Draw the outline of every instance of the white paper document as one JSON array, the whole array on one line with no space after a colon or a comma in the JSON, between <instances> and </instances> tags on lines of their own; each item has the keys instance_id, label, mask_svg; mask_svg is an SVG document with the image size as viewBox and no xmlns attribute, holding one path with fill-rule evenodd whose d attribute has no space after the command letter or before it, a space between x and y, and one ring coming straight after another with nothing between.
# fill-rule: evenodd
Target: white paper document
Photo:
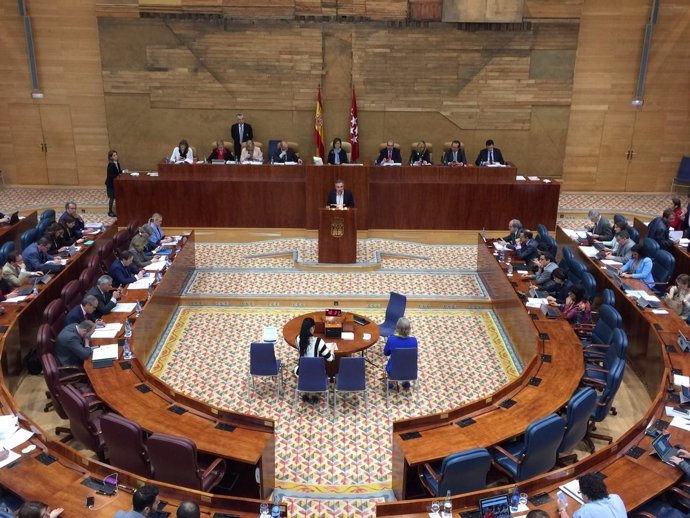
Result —
<instances>
[{"instance_id":1,"label":"white paper document","mask_svg":"<svg viewBox=\"0 0 690 518\"><path fill-rule=\"evenodd\" d=\"M93 349L92 354L92 361L104 360L111 359L116 360L118 357L118 346L115 342L115 344L111 344L103 345Z\"/></svg>"},{"instance_id":2,"label":"white paper document","mask_svg":"<svg viewBox=\"0 0 690 518\"><path fill-rule=\"evenodd\" d=\"M110 323L101 328L97 328L92 335L92 339L103 338L114 338L122 328L123 324L119 323Z\"/></svg>"},{"instance_id":3,"label":"white paper document","mask_svg":"<svg viewBox=\"0 0 690 518\"><path fill-rule=\"evenodd\" d=\"M28 297L26 296L17 296L15 297L11 297L7 298L2 302L11 303L18 303L23 301Z\"/></svg>"},{"instance_id":4,"label":"white paper document","mask_svg":"<svg viewBox=\"0 0 690 518\"><path fill-rule=\"evenodd\" d=\"M10 464L19 458L20 458L20 455L10 450L8 456L4 461L0 461L0 468L2 468Z\"/></svg>"},{"instance_id":5,"label":"white paper document","mask_svg":"<svg viewBox=\"0 0 690 518\"><path fill-rule=\"evenodd\" d=\"M674 230L669 232L669 238L674 241L677 241L684 237L683 236L684 232L681 230Z\"/></svg>"},{"instance_id":6,"label":"white paper document","mask_svg":"<svg viewBox=\"0 0 690 518\"><path fill-rule=\"evenodd\" d=\"M341 339L346 340L354 340L354 332L342 332L341 335Z\"/></svg>"},{"instance_id":7,"label":"white paper document","mask_svg":"<svg viewBox=\"0 0 690 518\"><path fill-rule=\"evenodd\" d=\"M688 431L690 431L690 423L687 418L682 417L678 416L674 416L671 422L670 421L670 426L672 426Z\"/></svg>"},{"instance_id":8,"label":"white paper document","mask_svg":"<svg viewBox=\"0 0 690 518\"><path fill-rule=\"evenodd\" d=\"M542 304L548 304L548 302L546 298L528 298L527 300L526 307L535 308L541 308Z\"/></svg>"},{"instance_id":9,"label":"white paper document","mask_svg":"<svg viewBox=\"0 0 690 518\"><path fill-rule=\"evenodd\" d=\"M598 251L595 247L591 246L581 246L579 247L582 252L589 257L593 257L597 255Z\"/></svg>"},{"instance_id":10,"label":"white paper document","mask_svg":"<svg viewBox=\"0 0 690 518\"><path fill-rule=\"evenodd\" d=\"M142 289L146 289L155 281L155 277L151 276L149 277L145 277L135 282L128 285L128 288L133 290Z\"/></svg>"},{"instance_id":11,"label":"white paper document","mask_svg":"<svg viewBox=\"0 0 690 518\"><path fill-rule=\"evenodd\" d=\"M575 479L559 487L562 491L577 502L582 505L584 502L580 493L579 480Z\"/></svg>"},{"instance_id":12,"label":"white paper document","mask_svg":"<svg viewBox=\"0 0 690 518\"><path fill-rule=\"evenodd\" d=\"M14 448L29 440L34 434L32 431L19 428L13 435L6 439L0 442L0 447L4 447L4 448L9 450Z\"/></svg>"},{"instance_id":13,"label":"white paper document","mask_svg":"<svg viewBox=\"0 0 690 518\"><path fill-rule=\"evenodd\" d=\"M135 310L136 304L137 303L117 303L115 307L111 310L111 312L120 313L130 313Z\"/></svg>"},{"instance_id":14,"label":"white paper document","mask_svg":"<svg viewBox=\"0 0 690 518\"><path fill-rule=\"evenodd\" d=\"M674 385L682 387L690 387L690 376L681 375L677 374L674 374L673 383Z\"/></svg>"},{"instance_id":15,"label":"white paper document","mask_svg":"<svg viewBox=\"0 0 690 518\"><path fill-rule=\"evenodd\" d=\"M371 334L369 333L363 333L363 335L362 335L364 340L368 340L371 339Z\"/></svg>"},{"instance_id":16,"label":"white paper document","mask_svg":"<svg viewBox=\"0 0 690 518\"><path fill-rule=\"evenodd\" d=\"M143 268L146 271L154 272L161 271L166 267L166 261L162 260L154 262L153 263Z\"/></svg>"},{"instance_id":17,"label":"white paper document","mask_svg":"<svg viewBox=\"0 0 690 518\"><path fill-rule=\"evenodd\" d=\"M616 261L607 259L602 259L601 262L606 265L617 266L623 264Z\"/></svg>"},{"instance_id":18,"label":"white paper document","mask_svg":"<svg viewBox=\"0 0 690 518\"><path fill-rule=\"evenodd\" d=\"M655 314L660 315L664 315L669 313L667 310L663 309L652 309L652 313Z\"/></svg>"},{"instance_id":19,"label":"white paper document","mask_svg":"<svg viewBox=\"0 0 690 518\"><path fill-rule=\"evenodd\" d=\"M519 181L526 181L526 178L524 176L520 175L518 175L517 177L516 175L516 180Z\"/></svg>"},{"instance_id":20,"label":"white paper document","mask_svg":"<svg viewBox=\"0 0 690 518\"><path fill-rule=\"evenodd\" d=\"M528 179L531 181L538 181L541 179L537 176L528 176Z\"/></svg>"}]
</instances>

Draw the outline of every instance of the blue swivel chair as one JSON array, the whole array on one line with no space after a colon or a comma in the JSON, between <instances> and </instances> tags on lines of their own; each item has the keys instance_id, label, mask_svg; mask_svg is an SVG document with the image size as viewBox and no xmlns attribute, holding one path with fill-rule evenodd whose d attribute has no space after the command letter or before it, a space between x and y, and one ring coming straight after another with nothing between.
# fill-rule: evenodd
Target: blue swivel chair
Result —
<instances>
[{"instance_id":1,"label":"blue swivel chair","mask_svg":"<svg viewBox=\"0 0 690 518\"><path fill-rule=\"evenodd\" d=\"M389 397L389 381L401 383L407 382L412 384L416 393L418 389L418 350L415 348L401 348L392 350L391 359L392 365L391 372L387 373L384 379L385 387L386 402L388 405Z\"/></svg>"},{"instance_id":2,"label":"blue swivel chair","mask_svg":"<svg viewBox=\"0 0 690 518\"><path fill-rule=\"evenodd\" d=\"M599 396L595 407L590 417L587 434L583 440L588 446L591 453L595 451L593 440L594 439L607 441L610 445L614 439L610 436L594 433L596 429L596 424L604 420L610 413L616 416L616 412L612 405L623 378L625 367L625 361L619 361L608 374L606 386Z\"/></svg>"},{"instance_id":3,"label":"blue swivel chair","mask_svg":"<svg viewBox=\"0 0 690 518\"><path fill-rule=\"evenodd\" d=\"M51 222L51 223L56 221L56 211L53 209L47 209L40 214L39 221L47 220Z\"/></svg>"},{"instance_id":4,"label":"blue swivel chair","mask_svg":"<svg viewBox=\"0 0 690 518\"><path fill-rule=\"evenodd\" d=\"M36 228L32 228L27 230L21 234L20 238L20 242L23 250L27 248L31 244L38 240L40 236L39 232Z\"/></svg>"},{"instance_id":5,"label":"blue swivel chair","mask_svg":"<svg viewBox=\"0 0 690 518\"><path fill-rule=\"evenodd\" d=\"M569 401L566 412L565 433L562 441L558 449L559 454L571 451L583 440L587 432L589 419L596 405L597 397L596 391L590 387L586 387L577 391L575 395ZM558 456L558 465L564 465L569 464L577 461L577 454Z\"/></svg>"},{"instance_id":6,"label":"blue swivel chair","mask_svg":"<svg viewBox=\"0 0 690 518\"><path fill-rule=\"evenodd\" d=\"M615 307L615 295L613 290L609 288L605 288L602 292L602 304L611 305L609 306Z\"/></svg>"},{"instance_id":7,"label":"blue swivel chair","mask_svg":"<svg viewBox=\"0 0 690 518\"><path fill-rule=\"evenodd\" d=\"M541 224L537 224L537 228L536 226L538 236L542 238L549 235L548 229L545 225L540 223Z\"/></svg>"},{"instance_id":8,"label":"blue swivel chair","mask_svg":"<svg viewBox=\"0 0 690 518\"><path fill-rule=\"evenodd\" d=\"M614 329L612 336L611 344L594 344L585 349L585 380L589 380L594 386L605 386L607 374L616 358L622 359L624 362L627 358L628 342L627 336L622 329Z\"/></svg>"},{"instance_id":9,"label":"blue swivel chair","mask_svg":"<svg viewBox=\"0 0 690 518\"><path fill-rule=\"evenodd\" d=\"M379 325L380 337L388 337L394 333L398 319L404 316L406 305L406 298L404 295L394 292L390 292L390 296L386 310L384 322Z\"/></svg>"},{"instance_id":10,"label":"blue swivel chair","mask_svg":"<svg viewBox=\"0 0 690 518\"><path fill-rule=\"evenodd\" d=\"M620 314L614 307L607 305L600 305L599 310L598 318L590 333L590 326L584 326L580 329L576 330L581 339L584 347L586 348L592 344L610 344L613 338L613 333L615 329L622 329L622 319Z\"/></svg>"},{"instance_id":11,"label":"blue swivel chair","mask_svg":"<svg viewBox=\"0 0 690 518\"><path fill-rule=\"evenodd\" d=\"M641 241L642 248L641 253L645 256L653 259L656 255L656 254L660 247L657 241L651 238L646 238Z\"/></svg>"},{"instance_id":12,"label":"blue swivel chair","mask_svg":"<svg viewBox=\"0 0 690 518\"><path fill-rule=\"evenodd\" d=\"M38 222L36 228L38 231L39 237L44 235L49 226L56 222L53 220L47 219L43 219Z\"/></svg>"},{"instance_id":13,"label":"blue swivel chair","mask_svg":"<svg viewBox=\"0 0 690 518\"><path fill-rule=\"evenodd\" d=\"M553 413L541 419L533 422L528 426L522 440L494 447L496 451L492 456L497 467L513 478L516 482L520 482L551 470L556 465L558 449L563 439L565 428L565 422L558 414Z\"/></svg>"},{"instance_id":14,"label":"blue swivel chair","mask_svg":"<svg viewBox=\"0 0 690 518\"><path fill-rule=\"evenodd\" d=\"M630 238L631 238L633 242L638 243L640 239L640 235L638 230L632 226L629 226L628 230Z\"/></svg>"},{"instance_id":15,"label":"blue swivel chair","mask_svg":"<svg viewBox=\"0 0 690 518\"><path fill-rule=\"evenodd\" d=\"M3 244L0 248L0 269L7 261L7 255L13 251L14 251L14 241L8 241Z\"/></svg>"},{"instance_id":16,"label":"blue swivel chair","mask_svg":"<svg viewBox=\"0 0 690 518\"><path fill-rule=\"evenodd\" d=\"M487 488L486 478L491 465L491 457L488 451L482 447L461 452L450 455L441 461L432 464L426 463L417 469L422 483L432 496L443 497L450 491L451 495L457 495Z\"/></svg>"},{"instance_id":17,"label":"blue swivel chair","mask_svg":"<svg viewBox=\"0 0 690 518\"><path fill-rule=\"evenodd\" d=\"M339 363L339 371L335 378L335 383L333 395L333 405L334 419L337 419L337 397L339 393L347 392L348 393L359 393L363 394L364 400L365 414L368 415L368 407L366 384L365 359L362 357L342 357Z\"/></svg>"},{"instance_id":18,"label":"blue swivel chair","mask_svg":"<svg viewBox=\"0 0 690 518\"><path fill-rule=\"evenodd\" d=\"M299 374L293 404L293 411L296 410L300 394L306 395L325 394L327 407L328 406L329 380L325 368L325 359L322 357L301 357L299 360Z\"/></svg>"},{"instance_id":19,"label":"blue swivel chair","mask_svg":"<svg viewBox=\"0 0 690 518\"><path fill-rule=\"evenodd\" d=\"M671 253L661 249L657 251L653 261L652 271L652 275L655 281L654 291L658 294L663 294L674 271L675 267L675 259Z\"/></svg>"},{"instance_id":20,"label":"blue swivel chair","mask_svg":"<svg viewBox=\"0 0 690 518\"><path fill-rule=\"evenodd\" d=\"M548 249L554 259L557 255L558 251L558 246L554 238L547 234L541 237L541 242L547 245Z\"/></svg>"},{"instance_id":21,"label":"blue swivel chair","mask_svg":"<svg viewBox=\"0 0 690 518\"><path fill-rule=\"evenodd\" d=\"M276 388L275 392L276 398L280 395L282 388L282 361L275 357L274 343L255 342L250 345L250 367L249 372L248 395L255 389L254 380L255 377L266 378L270 378L276 381Z\"/></svg>"},{"instance_id":22,"label":"blue swivel chair","mask_svg":"<svg viewBox=\"0 0 690 518\"><path fill-rule=\"evenodd\" d=\"M562 258L558 266L567 273L571 272L570 271L570 264L574 256L571 248L567 247L563 247L562 252Z\"/></svg>"},{"instance_id":23,"label":"blue swivel chair","mask_svg":"<svg viewBox=\"0 0 690 518\"><path fill-rule=\"evenodd\" d=\"M592 274L588 272L583 272L580 278L581 284L584 289L587 296L591 302L596 296L597 290L596 282Z\"/></svg>"}]
</instances>

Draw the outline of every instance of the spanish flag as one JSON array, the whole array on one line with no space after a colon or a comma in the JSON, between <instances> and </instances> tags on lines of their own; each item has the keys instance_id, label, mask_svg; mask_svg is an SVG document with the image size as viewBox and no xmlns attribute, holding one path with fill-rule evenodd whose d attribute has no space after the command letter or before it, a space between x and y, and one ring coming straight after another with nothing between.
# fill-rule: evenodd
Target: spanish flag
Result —
<instances>
[{"instance_id":1,"label":"spanish flag","mask_svg":"<svg viewBox=\"0 0 690 518\"><path fill-rule=\"evenodd\" d=\"M321 93L319 84L317 95L314 123L314 141L316 149L315 154L323 159L325 152L323 133L323 123Z\"/></svg>"}]
</instances>

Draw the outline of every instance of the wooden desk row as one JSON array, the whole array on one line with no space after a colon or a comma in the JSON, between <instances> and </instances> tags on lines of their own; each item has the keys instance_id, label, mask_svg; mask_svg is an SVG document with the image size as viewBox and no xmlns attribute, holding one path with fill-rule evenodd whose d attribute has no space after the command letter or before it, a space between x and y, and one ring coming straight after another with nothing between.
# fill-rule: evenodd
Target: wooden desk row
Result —
<instances>
[{"instance_id":1,"label":"wooden desk row","mask_svg":"<svg viewBox=\"0 0 690 518\"><path fill-rule=\"evenodd\" d=\"M646 321L648 315L638 312L637 319L646 322L647 352L656 351L655 357L646 356L645 362L656 363L647 369L645 379L653 401L641 419L611 445L600 449L574 465L552 471L519 484L520 490L532 495L547 491L552 499L540 508L555 516L556 504L555 493L559 486L585 472L596 470L604 472L609 491L622 497L628 510L632 510L675 484L682 474L678 469L671 467L648 455L651 439L643 434L645 426L659 419L669 420L664 415L664 406L667 402L667 386L671 364L665 348L670 337L677 337L680 320L672 317L659 324L655 319L657 315ZM412 426L414 419L405 423L404 430L419 430L422 438L403 441L394 424L394 464L394 478L399 469L405 476L415 464L439 459L450 453L477 446L489 446L506 434L518 435L526 424L552 411L559 398L553 395L554 391L568 392L572 387L569 383L571 373L562 374L568 366L559 362L573 361L568 348L576 340L572 331L563 335L555 330L563 321L544 321L540 314L534 322L539 332L547 332L550 339L543 343L544 351L553 351L552 364L541 364L537 375L543 380L538 388L526 386L523 390L517 389L509 396L518 402L510 410L496 409L496 403L508 396L504 393L468 405L465 413L454 413L453 418L472 416L478 423L461 429L450 421L436 426L430 425L430 418L420 418L419 427ZM419 499L377 505L377 516L424 517L431 499ZM453 498L454 510L475 508L479 499L490 495L508 492L513 486L505 486L471 493ZM690 443L690 433L672 428L672 442ZM636 459L625 454L634 445L642 447L646 452ZM520 383L532 376L536 357L523 372ZM617 308L627 311L624 305L636 306L624 296L617 300ZM512 410L520 408L529 415L529 419L518 412L508 415ZM513 433L509 429L512 420L520 421ZM513 277L518 289L528 283ZM681 355L687 364L686 369L690 373L690 357ZM571 513L579 506L571 499L569 508ZM581 347L577 345L579 357L579 366L582 361ZM537 391L546 385L550 388L542 394ZM640 321L633 325L638 329L645 326ZM502 420L494 417L504 412ZM624 316L624 325L629 324ZM471 430L482 425L482 429Z\"/></svg>"},{"instance_id":2,"label":"wooden desk row","mask_svg":"<svg viewBox=\"0 0 690 518\"><path fill-rule=\"evenodd\" d=\"M94 370L87 366L91 381L102 400L115 411L140 423L146 431L188 436L197 443L199 451L228 459L230 469L240 473L241 478L236 489L243 497L213 495L154 481L149 482L161 487L161 499L174 503L187 499L198 501L206 512L231 512L241 516L257 516L260 498L267 498L274 485L274 438L272 421L223 411L182 395L148 373L137 358L127 362L116 362L112 367ZM114 472L118 473L120 483L131 490L147 480L86 457L47 435L28 419L22 418L23 426L37 432L31 440L39 449L23 456L10 466L0 469L0 484L26 499L42 500L54 507L64 507L69 516L82 515L86 496L95 496L96 504L92 511L98 516L112 516L116 509L131 509L131 495L123 490L113 497L97 495L81 483L90 476L100 479ZM152 351L155 344L146 344L144 339L161 334L159 312L168 306L171 291L179 294L180 280L188 274L188 265L194 261L193 234L157 287L134 328L138 331L133 338L133 350L143 359ZM25 314L42 310L51 292L60 290L52 284L60 285L78 276L82 264L114 235L116 228L111 228L90 248L85 249L28 304L11 306L3 321L9 328L1 340L3 367L8 363L6 349L8 336L23 350L31 344L22 344L17 331ZM7 379L4 375L0 389L0 410L4 413L22 414L13 398ZM133 300L146 300L146 292L130 290L127 296ZM120 313L107 316L110 321L123 320L130 315ZM174 405L184 408L182 416L168 410ZM152 390L145 395L135 388L144 384ZM228 426L226 431L216 428L218 422ZM40 452L47 452L51 457L39 457ZM19 451L24 445L14 449Z\"/></svg>"},{"instance_id":3,"label":"wooden desk row","mask_svg":"<svg viewBox=\"0 0 690 518\"><path fill-rule=\"evenodd\" d=\"M13 242L15 250L22 250L20 239L21 236L25 231L35 227L38 223L36 210L13 225L4 225L0 226L0 246L9 241Z\"/></svg>"},{"instance_id":4,"label":"wooden desk row","mask_svg":"<svg viewBox=\"0 0 690 518\"><path fill-rule=\"evenodd\" d=\"M159 177L123 175L117 178L118 212L121 221L145 220L154 212L162 213L167 225L196 227L293 228L316 230L319 224L318 209L324 206L336 179L344 179L346 189L352 190L358 211L358 229L457 229L506 228L505 213L520 219L528 228L535 228L539 222L553 228L556 221L560 184L515 180L515 168L468 167L464 168L439 167L311 166L188 165L159 165ZM489 210L489 207L501 207L501 211Z\"/></svg>"},{"instance_id":5,"label":"wooden desk row","mask_svg":"<svg viewBox=\"0 0 690 518\"><path fill-rule=\"evenodd\" d=\"M670 280L672 284L679 273L690 273L690 254L688 251L687 247L681 247L676 244L670 251L674 257L676 264L674 272ZM641 240L647 236L648 230L647 224L640 220L639 218L635 217L633 223L634 228L638 230Z\"/></svg>"}]
</instances>

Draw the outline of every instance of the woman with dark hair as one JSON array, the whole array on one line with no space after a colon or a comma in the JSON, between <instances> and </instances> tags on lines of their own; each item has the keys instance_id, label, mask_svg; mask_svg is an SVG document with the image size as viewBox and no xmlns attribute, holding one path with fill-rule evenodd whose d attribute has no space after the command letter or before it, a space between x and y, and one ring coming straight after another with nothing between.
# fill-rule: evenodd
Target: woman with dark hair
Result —
<instances>
[{"instance_id":1,"label":"woman with dark hair","mask_svg":"<svg viewBox=\"0 0 690 518\"><path fill-rule=\"evenodd\" d=\"M314 337L315 323L314 318L308 317L303 320L300 331L300 333L297 338L296 343L299 351L300 357L324 357L326 361L333 361L335 357L334 350L319 337ZM295 374L299 375L298 366L295 370Z\"/></svg>"},{"instance_id":2,"label":"woman with dark hair","mask_svg":"<svg viewBox=\"0 0 690 518\"><path fill-rule=\"evenodd\" d=\"M48 505L42 502L34 501L28 501L21 506L17 512L17 518L56 518L65 510L61 508L57 508L51 511L49 511Z\"/></svg>"},{"instance_id":3,"label":"woman with dark hair","mask_svg":"<svg viewBox=\"0 0 690 518\"><path fill-rule=\"evenodd\" d=\"M62 246L69 246L82 243L84 239L79 237L75 229L77 220L73 217L69 215L62 217L59 223L63 227Z\"/></svg>"},{"instance_id":4,"label":"woman with dark hair","mask_svg":"<svg viewBox=\"0 0 690 518\"><path fill-rule=\"evenodd\" d=\"M675 280L675 285L670 286L663 298L663 301L672 309L684 319L687 319L690 315L690 275L683 273L677 276Z\"/></svg>"},{"instance_id":5,"label":"woman with dark hair","mask_svg":"<svg viewBox=\"0 0 690 518\"><path fill-rule=\"evenodd\" d=\"M187 163L192 164L193 162L193 153L186 139L182 139L179 143L177 147L174 148L169 161L175 164Z\"/></svg>"},{"instance_id":6,"label":"woman with dark hair","mask_svg":"<svg viewBox=\"0 0 690 518\"><path fill-rule=\"evenodd\" d=\"M327 162L332 165L347 164L348 162L347 153L342 148L342 142L340 138L337 137L333 139L332 148L329 150Z\"/></svg>"},{"instance_id":7,"label":"woman with dark hair","mask_svg":"<svg viewBox=\"0 0 690 518\"><path fill-rule=\"evenodd\" d=\"M64 234L64 229L62 225L56 222L51 224L46 230L43 236L47 238L50 242L50 248L47 252L51 255L54 255L65 250L69 245L65 243Z\"/></svg>"},{"instance_id":8,"label":"woman with dark hair","mask_svg":"<svg viewBox=\"0 0 690 518\"><path fill-rule=\"evenodd\" d=\"M602 475L598 473L587 473L579 477L579 489L584 504L573 515L574 518L598 518L602 517L613 518L627 518L627 513L622 499L617 494L609 494ZM566 505L558 498L557 503L559 518L570 518Z\"/></svg>"},{"instance_id":9,"label":"woman with dark hair","mask_svg":"<svg viewBox=\"0 0 690 518\"><path fill-rule=\"evenodd\" d=\"M620 276L622 277L638 279L646 284L650 288L654 288L655 282L652 273L652 260L644 255L642 243L638 243L633 246L631 250L632 254L632 258L620 269Z\"/></svg>"},{"instance_id":10,"label":"woman with dark hair","mask_svg":"<svg viewBox=\"0 0 690 518\"><path fill-rule=\"evenodd\" d=\"M673 217L669 223L669 226L676 230L682 230L683 228L684 215L683 210L681 204L680 198L676 197L672 197L673 211Z\"/></svg>"},{"instance_id":11,"label":"woman with dark hair","mask_svg":"<svg viewBox=\"0 0 690 518\"><path fill-rule=\"evenodd\" d=\"M572 286L563 304L558 306L565 319L572 324L585 324L591 322L591 305L589 300L587 299L585 289L579 285Z\"/></svg>"},{"instance_id":12,"label":"woman with dark hair","mask_svg":"<svg viewBox=\"0 0 690 518\"><path fill-rule=\"evenodd\" d=\"M122 172L118 159L118 154L116 150L110 150L108 153L108 157L107 174L105 183L106 187L107 195L109 199L109 204L108 217L117 217L113 210L113 206L115 199L115 189L114 184L115 178L121 174Z\"/></svg>"},{"instance_id":13,"label":"woman with dark hair","mask_svg":"<svg viewBox=\"0 0 690 518\"><path fill-rule=\"evenodd\" d=\"M556 268L551 275L551 281L552 279L550 294L547 298L548 303L553 305L560 304L564 304L567 297L571 290L573 283L568 279L567 274L562 268Z\"/></svg>"}]
</instances>

